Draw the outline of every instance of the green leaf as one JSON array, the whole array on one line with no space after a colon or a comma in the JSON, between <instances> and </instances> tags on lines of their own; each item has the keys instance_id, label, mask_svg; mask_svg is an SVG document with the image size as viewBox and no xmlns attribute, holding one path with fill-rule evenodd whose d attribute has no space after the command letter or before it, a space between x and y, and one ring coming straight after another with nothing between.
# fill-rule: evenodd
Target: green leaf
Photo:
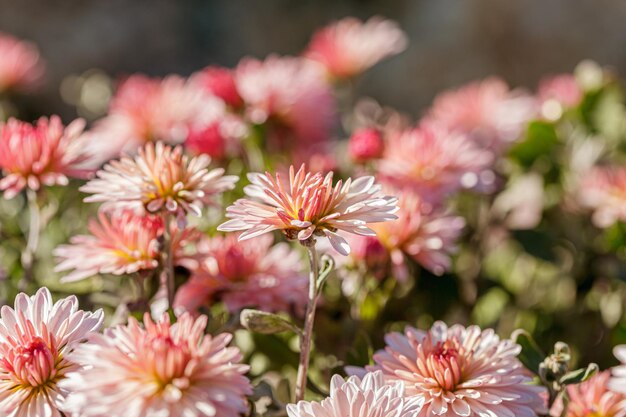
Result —
<instances>
[{"instance_id":1,"label":"green leaf","mask_svg":"<svg viewBox=\"0 0 626 417\"><path fill-rule=\"evenodd\" d=\"M536 159L543 155L549 155L552 151L559 141L555 128L553 124L541 121L534 121L529 124L526 139L513 147L510 152L510 156L524 166L531 166Z\"/></svg>"},{"instance_id":2,"label":"green leaf","mask_svg":"<svg viewBox=\"0 0 626 417\"><path fill-rule=\"evenodd\" d=\"M597 364L591 363L585 368L581 368L574 371L569 372L562 377L559 382L563 385L577 384L585 381L592 377L596 373L598 372L599 368Z\"/></svg>"},{"instance_id":3,"label":"green leaf","mask_svg":"<svg viewBox=\"0 0 626 417\"><path fill-rule=\"evenodd\" d=\"M295 325L286 319L278 315L266 312L250 309L244 309L241 313L240 317L241 325L245 328L256 333L267 334L272 334L290 331L292 331L299 335L300 329Z\"/></svg>"},{"instance_id":4,"label":"green leaf","mask_svg":"<svg viewBox=\"0 0 626 417\"><path fill-rule=\"evenodd\" d=\"M518 357L521 362L531 371L536 374L538 374L540 365L543 361L546 355L539 347L530 334L526 331L522 329L518 329L512 333L511 338L514 342L520 345L522 349Z\"/></svg>"}]
</instances>

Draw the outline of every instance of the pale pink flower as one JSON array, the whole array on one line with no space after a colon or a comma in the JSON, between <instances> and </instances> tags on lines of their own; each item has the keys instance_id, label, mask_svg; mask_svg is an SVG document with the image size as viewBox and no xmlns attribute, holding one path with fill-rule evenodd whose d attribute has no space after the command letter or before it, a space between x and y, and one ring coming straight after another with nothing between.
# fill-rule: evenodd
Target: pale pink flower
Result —
<instances>
[{"instance_id":1,"label":"pale pink flower","mask_svg":"<svg viewBox=\"0 0 626 417\"><path fill-rule=\"evenodd\" d=\"M608 383L608 387L612 390L619 393L626 394L626 345L618 345L613 349L613 353L620 362L620 365L612 368L611 371L612 377Z\"/></svg>"},{"instance_id":2,"label":"pale pink flower","mask_svg":"<svg viewBox=\"0 0 626 417\"><path fill-rule=\"evenodd\" d=\"M199 216L204 205L210 204L217 195L233 188L238 176L225 176L223 167L209 170L210 157L203 155L191 158L185 155L180 146L173 147L157 142L147 144L138 150L138 155L134 157L127 156L109 163L96 174L97 178L93 179L79 189L84 192L94 194L84 200L88 202L103 202L104 208L113 207L145 208L149 213L165 212L175 215L180 223L184 223L186 213L191 212Z\"/></svg>"},{"instance_id":3,"label":"pale pink flower","mask_svg":"<svg viewBox=\"0 0 626 417\"><path fill-rule=\"evenodd\" d=\"M593 210L593 215L592 219L596 227L605 228L610 226L618 221L626 221L626 168L617 166L611 167L597 167L591 170L583 179L579 187L578 193L579 201L583 206Z\"/></svg>"},{"instance_id":4,"label":"pale pink flower","mask_svg":"<svg viewBox=\"0 0 626 417\"><path fill-rule=\"evenodd\" d=\"M528 122L536 116L537 110L536 100L525 92L516 90L511 91L504 81L498 78L493 77L481 81L473 82L457 90L445 92L436 97L433 105L427 117L431 121L442 125L452 132L458 132L466 134L474 141L482 147L498 155L506 151L516 140L520 139Z\"/></svg>"},{"instance_id":5,"label":"pale pink flower","mask_svg":"<svg viewBox=\"0 0 626 417\"><path fill-rule=\"evenodd\" d=\"M383 154L385 145L381 132L374 128L363 128L355 131L350 137L348 145L348 152L351 159L357 162L361 163L380 158Z\"/></svg>"},{"instance_id":6,"label":"pale pink flower","mask_svg":"<svg viewBox=\"0 0 626 417\"><path fill-rule=\"evenodd\" d=\"M195 83L221 99L227 104L233 108L237 109L243 105L243 101L238 91L234 76L233 70L227 68L215 66L210 66L192 75L191 79Z\"/></svg>"},{"instance_id":7,"label":"pale pink flower","mask_svg":"<svg viewBox=\"0 0 626 417\"><path fill-rule=\"evenodd\" d=\"M94 313L78 310L78 302L75 296L71 296L54 303L48 288L41 288L32 298L21 292L15 299L14 309L6 305L1 308L0 325L0 415L8 417L62 417L59 410L69 392L59 383L66 378L67 374L80 368L69 356L75 348L91 334L98 331L104 321L101 309Z\"/></svg>"},{"instance_id":8,"label":"pale pink flower","mask_svg":"<svg viewBox=\"0 0 626 417\"><path fill-rule=\"evenodd\" d=\"M34 125L14 119L0 125L0 168L5 176L0 181L0 190L4 190L4 198L12 198L23 189L27 187L36 191L43 185L68 185L68 177L84 177L89 173L83 167L89 156L85 153L85 142L80 136L85 122L79 118L65 128L59 117L53 116L49 119L42 117Z\"/></svg>"},{"instance_id":9,"label":"pale pink flower","mask_svg":"<svg viewBox=\"0 0 626 417\"><path fill-rule=\"evenodd\" d=\"M566 109L572 108L579 105L584 95L582 88L576 79L573 74L562 74L546 78L541 80L537 93L540 105L541 113L547 120L558 120Z\"/></svg>"},{"instance_id":10,"label":"pale pink flower","mask_svg":"<svg viewBox=\"0 0 626 417\"><path fill-rule=\"evenodd\" d=\"M247 239L275 230L280 230L290 239L297 239L303 243L317 236L326 236L336 251L344 255L349 254L350 248L345 239L335 232L339 230L366 236L375 234L366 224L380 222L395 219L397 198L380 194L381 186L376 184L374 177L362 177L353 181L349 178L344 182L340 180L333 187L333 172L325 175L307 172L304 165L296 172L293 166L290 167L288 182L278 172L274 178L271 174L251 173L247 175L251 183L243 190L250 199L240 199L227 209L226 217L231 219L217 228L223 231L245 231L240 235L239 240Z\"/></svg>"},{"instance_id":11,"label":"pale pink flower","mask_svg":"<svg viewBox=\"0 0 626 417\"><path fill-rule=\"evenodd\" d=\"M333 23L315 33L304 55L323 64L330 76L340 79L355 77L384 59L402 52L406 49L408 42L407 37L396 22L377 16L364 22L352 17L348 17Z\"/></svg>"},{"instance_id":12,"label":"pale pink flower","mask_svg":"<svg viewBox=\"0 0 626 417\"><path fill-rule=\"evenodd\" d=\"M609 371L605 371L595 375L588 380L579 384L567 386L567 392L569 399L566 413L562 414L563 406L562 401L556 402L550 413L552 416L575 417L620 417L626 415L626 395L609 390L608 383L611 375Z\"/></svg>"},{"instance_id":13,"label":"pale pink flower","mask_svg":"<svg viewBox=\"0 0 626 417\"><path fill-rule=\"evenodd\" d=\"M45 68L39 52L36 46L32 43L20 40L8 34L0 33L0 93L6 90L13 89L29 89L36 85L41 79L44 73Z\"/></svg>"},{"instance_id":14,"label":"pale pink flower","mask_svg":"<svg viewBox=\"0 0 626 417\"><path fill-rule=\"evenodd\" d=\"M81 345L69 356L85 368L69 373L61 385L71 393L65 403L64 409L72 415L84 417L108 417L113 416L136 417L237 417L248 408L245 396L252 393L249 381L244 375L248 370L248 366L239 363L242 357L239 349L227 346L232 338L231 334L224 333L214 337L204 334L207 323L207 316L201 316L196 319L186 314L179 317L177 323L171 324L167 313L155 323L147 313L144 317L144 329L134 318L130 317L128 325L109 328L102 334L91 335L89 343Z\"/></svg>"},{"instance_id":15,"label":"pale pink flower","mask_svg":"<svg viewBox=\"0 0 626 417\"><path fill-rule=\"evenodd\" d=\"M430 124L422 124L420 127L388 136L383 157L377 161L377 168L381 177L396 187L411 189L421 195L424 200L437 204L449 195L462 189L488 190L492 187L495 179L491 167L493 160L492 154L478 147L464 135L450 132L438 126Z\"/></svg>"},{"instance_id":16,"label":"pale pink flower","mask_svg":"<svg viewBox=\"0 0 626 417\"><path fill-rule=\"evenodd\" d=\"M319 65L304 58L270 56L263 61L244 57L235 70L235 80L238 90L246 105L246 115L252 123L264 125L270 150L289 151L327 141L336 118L336 105L330 85L326 82L324 74Z\"/></svg>"},{"instance_id":17,"label":"pale pink flower","mask_svg":"<svg viewBox=\"0 0 626 417\"><path fill-rule=\"evenodd\" d=\"M450 417L463 416L536 417L536 413L546 412L543 396L545 388L530 384L533 378L517 358L521 347L510 340L501 340L491 329L483 330L476 326L464 327L458 324L449 328L442 322L436 322L429 331L422 331L408 326L404 333L390 333L385 338L387 345L385 349L377 352L374 356L375 365L366 367L370 371L382 370L388 383L399 381L405 384L405 395L423 398L425 402L419 416L439 416Z\"/></svg>"},{"instance_id":18,"label":"pale pink flower","mask_svg":"<svg viewBox=\"0 0 626 417\"><path fill-rule=\"evenodd\" d=\"M345 380L338 375L334 375L331 381L330 396L319 402L313 402L301 401L296 404L287 404L287 413L289 417L413 417L418 414L424 401L419 398L405 398L404 393L404 386L400 383L386 384L382 372L367 373L362 379L353 375Z\"/></svg>"},{"instance_id":19,"label":"pale pink flower","mask_svg":"<svg viewBox=\"0 0 626 417\"><path fill-rule=\"evenodd\" d=\"M271 312L301 310L307 300L308 278L301 270L301 260L299 254L284 243L273 245L273 236L265 235L240 242L235 234L224 236L215 236L198 245L201 259L200 267L194 271L189 281L180 288L176 295L175 305L182 310L193 311L211 301L222 300L231 312L236 312L248 306Z\"/></svg>"}]
</instances>

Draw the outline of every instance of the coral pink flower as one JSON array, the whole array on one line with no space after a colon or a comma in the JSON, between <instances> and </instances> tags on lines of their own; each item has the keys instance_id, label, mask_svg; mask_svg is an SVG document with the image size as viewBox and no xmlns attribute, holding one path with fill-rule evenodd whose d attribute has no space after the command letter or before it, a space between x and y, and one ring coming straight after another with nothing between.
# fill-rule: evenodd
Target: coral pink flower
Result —
<instances>
[{"instance_id":1,"label":"coral pink flower","mask_svg":"<svg viewBox=\"0 0 626 417\"><path fill-rule=\"evenodd\" d=\"M90 181L79 190L95 195L86 198L85 202L103 202L105 207L116 207L145 208L149 213L166 212L177 216L178 221L184 223L185 215L189 212L200 215L202 206L210 203L217 195L233 188L239 177L234 176L224 176L224 169L220 168L209 170L210 159L206 154L191 158L183 154L182 147L171 147L159 142L146 144L135 157L124 157L118 161L112 161L96 174L97 178Z\"/></svg>"},{"instance_id":2,"label":"coral pink flower","mask_svg":"<svg viewBox=\"0 0 626 417\"><path fill-rule=\"evenodd\" d=\"M560 118L565 109L576 107L581 101L584 95L581 87L575 77L571 74L561 74L541 80L538 90L538 97L540 104L542 115L549 120L556 120Z\"/></svg>"},{"instance_id":3,"label":"coral pink flower","mask_svg":"<svg viewBox=\"0 0 626 417\"><path fill-rule=\"evenodd\" d=\"M80 346L70 355L70 359L86 366L82 370L70 373L63 382L63 387L71 392L63 408L71 414L86 417L106 417L113 416L136 417L157 416L180 417L237 417L247 409L246 395L251 393L250 383L244 375L248 370L248 366L240 364L241 354L237 348L227 346L233 336L225 333L214 337L204 333L207 322L206 315L195 319L188 315L181 316L175 324L171 324L167 314L154 323L147 313L144 317L144 328L131 316L128 325L107 329L104 334L93 334L88 343Z\"/></svg>"},{"instance_id":4,"label":"coral pink flower","mask_svg":"<svg viewBox=\"0 0 626 417\"><path fill-rule=\"evenodd\" d=\"M270 174L250 173L248 178L252 184L245 187L244 192L253 199L240 199L227 209L226 217L232 219L219 226L217 230L228 231L244 231L238 239L243 240L275 230L280 230L290 239L297 239L302 242L308 241L314 236L325 236L339 253L347 255L350 249L345 239L336 233L339 230L366 236L375 234L366 224L380 222L395 219L397 198L380 194L381 187L376 184L374 177L362 177L355 180L349 179L344 183L340 180L333 187L333 172L324 175L307 172L304 165L296 173L293 166L290 167L288 183L279 173L274 177Z\"/></svg>"},{"instance_id":5,"label":"coral pink flower","mask_svg":"<svg viewBox=\"0 0 626 417\"><path fill-rule=\"evenodd\" d=\"M289 417L413 417L417 415L423 403L423 399L415 398L405 398L404 393L404 386L400 383L386 384L381 372L367 373L362 379L355 376L350 377L345 380L337 375L332 377L330 391L330 396L320 402L313 402L301 401L297 404L287 404L287 413Z\"/></svg>"},{"instance_id":6,"label":"coral pink flower","mask_svg":"<svg viewBox=\"0 0 626 417\"><path fill-rule=\"evenodd\" d=\"M509 148L511 144L520 138L528 122L537 115L537 102L529 95L521 91L511 91L503 80L496 78L489 78L481 81L471 83L455 91L444 92L436 98L427 118L436 123L441 124L449 130L466 134L481 146L497 155L501 154Z\"/></svg>"},{"instance_id":7,"label":"coral pink flower","mask_svg":"<svg viewBox=\"0 0 626 417\"><path fill-rule=\"evenodd\" d=\"M586 175L581 184L578 193L579 200L583 206L594 210L592 220L597 227L605 228L610 226L618 221L626 221L626 168L616 166L614 167L597 167L593 169Z\"/></svg>"},{"instance_id":8,"label":"coral pink flower","mask_svg":"<svg viewBox=\"0 0 626 417\"><path fill-rule=\"evenodd\" d=\"M531 384L532 377L517 358L522 348L510 340L502 340L490 329L484 331L476 326L464 327L458 324L449 328L442 322L436 322L428 332L407 327L404 334L391 333L386 336L387 347L373 356L376 365L367 367L369 371L382 370L388 383L400 381L405 385L405 395L424 398L425 402L419 416L440 416L449 417L464 416L533 417L545 411L543 395L545 388Z\"/></svg>"},{"instance_id":9,"label":"coral pink flower","mask_svg":"<svg viewBox=\"0 0 626 417\"><path fill-rule=\"evenodd\" d=\"M268 145L272 150L276 149L281 151L297 149L326 141L335 122L336 114L336 106L331 88L325 80L323 72L317 64L304 58L270 56L264 61L248 58L243 59L235 70L235 81L240 94L247 106L247 115L252 123L265 125L269 141Z\"/></svg>"},{"instance_id":10,"label":"coral pink flower","mask_svg":"<svg viewBox=\"0 0 626 417\"><path fill-rule=\"evenodd\" d=\"M418 128L388 136L383 157L377 163L378 172L388 182L400 188L409 188L421 195L424 200L437 204L450 194L464 188L488 189L493 186L494 175L490 168L493 160L492 154L479 148L464 135L452 133L436 125L423 124Z\"/></svg>"},{"instance_id":11,"label":"coral pink flower","mask_svg":"<svg viewBox=\"0 0 626 417\"><path fill-rule=\"evenodd\" d=\"M242 107L243 101L238 92L234 77L233 70L227 68L214 66L210 66L192 75L191 80L198 85L204 88L212 94L222 99L225 103L234 108Z\"/></svg>"},{"instance_id":12,"label":"coral pink flower","mask_svg":"<svg viewBox=\"0 0 626 417\"><path fill-rule=\"evenodd\" d=\"M41 288L35 296L29 297L23 292L16 297L14 309L8 306L2 306L0 320L0 415L8 417L61 417L59 410L69 392L58 384L65 378L67 373L78 369L79 365L68 357L75 348L91 334L98 331L103 321L103 315L101 309L94 313L78 310L78 300L72 296L53 303L51 295L47 288Z\"/></svg>"},{"instance_id":13,"label":"coral pink flower","mask_svg":"<svg viewBox=\"0 0 626 417\"><path fill-rule=\"evenodd\" d=\"M400 53L406 49L408 42L407 37L395 22L378 17L371 17L366 23L355 18L349 17L336 22L322 29L315 33L304 55L323 64L330 75L335 78L349 78L358 75L386 58Z\"/></svg>"},{"instance_id":14,"label":"coral pink flower","mask_svg":"<svg viewBox=\"0 0 626 417\"><path fill-rule=\"evenodd\" d=\"M563 406L561 401L557 402L551 411L551 416L578 417L613 417L624 416L626 413L626 397L622 394L611 391L608 386L610 375L609 370L595 375L587 381L574 385L567 386L567 393L569 398L567 412L562 415L562 410Z\"/></svg>"},{"instance_id":15,"label":"coral pink flower","mask_svg":"<svg viewBox=\"0 0 626 417\"><path fill-rule=\"evenodd\" d=\"M384 147L384 143L382 135L377 129L371 128L364 128L355 131L350 138L348 146L348 151L351 159L357 162L365 162L379 158L383 155Z\"/></svg>"},{"instance_id":16,"label":"coral pink flower","mask_svg":"<svg viewBox=\"0 0 626 417\"><path fill-rule=\"evenodd\" d=\"M273 246L273 238L270 234L239 242L236 235L231 234L224 237L218 236L211 238L198 247L202 261L201 265L188 282L177 292L175 305L183 310L193 311L210 300L223 300L229 310L234 313L248 306L271 312L299 310L306 305L308 277L301 272L301 260L299 254L283 242Z\"/></svg>"},{"instance_id":17,"label":"coral pink flower","mask_svg":"<svg viewBox=\"0 0 626 417\"><path fill-rule=\"evenodd\" d=\"M0 168L6 176L0 180L0 190L4 190L4 198L12 198L25 187L37 191L42 185L67 185L69 177L84 177L89 172L84 169L83 164L87 161L88 157L84 150L85 142L80 136L85 122L79 119L64 128L58 116L54 116L49 119L42 118L34 125L14 119L0 125Z\"/></svg>"},{"instance_id":18,"label":"coral pink flower","mask_svg":"<svg viewBox=\"0 0 626 417\"><path fill-rule=\"evenodd\" d=\"M11 35L0 33L0 93L6 90L13 89L27 89L31 88L39 82L44 72L44 65L40 57L39 51L35 45L15 38Z\"/></svg>"}]
</instances>

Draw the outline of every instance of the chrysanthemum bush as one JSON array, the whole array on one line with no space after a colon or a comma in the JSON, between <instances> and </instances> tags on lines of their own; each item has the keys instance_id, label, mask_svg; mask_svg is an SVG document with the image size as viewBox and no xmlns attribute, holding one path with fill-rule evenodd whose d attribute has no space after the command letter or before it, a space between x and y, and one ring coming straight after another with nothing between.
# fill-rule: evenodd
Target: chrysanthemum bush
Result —
<instances>
[{"instance_id":1,"label":"chrysanthemum bush","mask_svg":"<svg viewBox=\"0 0 626 417\"><path fill-rule=\"evenodd\" d=\"M0 33L0 348L0 415L11 417L401 417L626 416L626 321L623 309L626 292L626 160L623 92L616 75L587 60L568 74L549 75L535 88L515 88L494 76L443 91L419 115L407 115L357 93L364 71L406 50L409 40L397 24L379 16L363 21L348 17L319 30L298 56L243 57L233 69L211 65L186 77L172 73L159 78L136 74L119 78L106 113L89 120L64 120L52 114L25 121L11 98L37 88L45 79L43 62L35 45Z\"/></svg>"}]
</instances>

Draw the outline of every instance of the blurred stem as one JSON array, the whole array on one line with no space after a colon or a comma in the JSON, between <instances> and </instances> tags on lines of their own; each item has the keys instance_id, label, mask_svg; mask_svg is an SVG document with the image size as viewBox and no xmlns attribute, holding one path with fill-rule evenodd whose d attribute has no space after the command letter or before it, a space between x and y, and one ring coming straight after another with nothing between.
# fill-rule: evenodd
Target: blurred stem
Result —
<instances>
[{"instance_id":1,"label":"blurred stem","mask_svg":"<svg viewBox=\"0 0 626 417\"><path fill-rule=\"evenodd\" d=\"M306 311L304 327L300 345L300 357L296 383L296 402L303 400L305 394L307 383L307 378L311 347L313 328L318 295L321 284L318 288L319 268L319 264L318 255L314 243L307 247L310 265L308 303Z\"/></svg>"},{"instance_id":2,"label":"blurred stem","mask_svg":"<svg viewBox=\"0 0 626 417\"><path fill-rule=\"evenodd\" d=\"M39 238L41 226L41 215L38 200L37 192L27 187L26 192L27 201L29 212L29 226L26 246L21 259L24 272L22 277L18 284L18 289L21 291L25 291L27 286L33 279L33 272L35 256L39 243Z\"/></svg>"},{"instance_id":3,"label":"blurred stem","mask_svg":"<svg viewBox=\"0 0 626 417\"><path fill-rule=\"evenodd\" d=\"M165 275L165 282L168 304L168 308L173 308L175 292L175 280L173 260L173 251L172 236L170 226L170 214L164 211L163 216L164 229L162 255L163 271Z\"/></svg>"}]
</instances>

